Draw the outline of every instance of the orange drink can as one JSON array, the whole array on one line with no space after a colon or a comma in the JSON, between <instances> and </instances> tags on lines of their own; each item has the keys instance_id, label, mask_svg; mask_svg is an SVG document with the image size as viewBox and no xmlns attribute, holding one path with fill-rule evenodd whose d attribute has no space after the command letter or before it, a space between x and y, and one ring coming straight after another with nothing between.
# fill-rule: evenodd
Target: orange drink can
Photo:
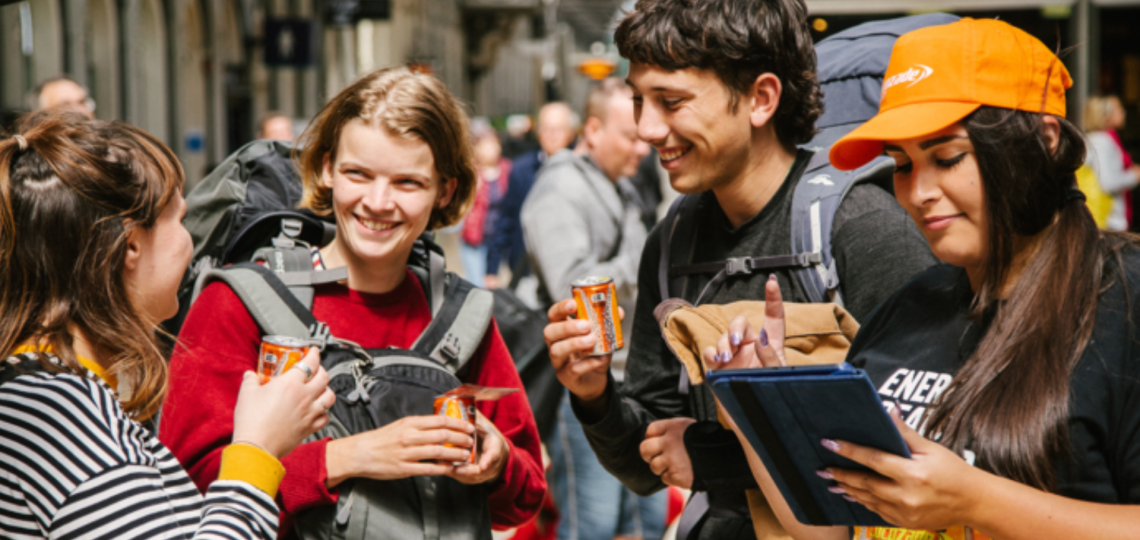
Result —
<instances>
[{"instance_id":1,"label":"orange drink can","mask_svg":"<svg viewBox=\"0 0 1140 540\"><path fill-rule=\"evenodd\" d=\"M442 395L434 398L434 409L436 415L448 416L467 421L474 426L476 422L477 415L475 405L475 397L470 395ZM467 463L473 464L476 463L476 450L478 447L478 441L477 434L474 434L476 445L470 453ZM465 464L462 462L457 462L453 464L457 466ZM446 447L454 447L454 445L449 444L445 444Z\"/></svg>"},{"instance_id":2,"label":"orange drink can","mask_svg":"<svg viewBox=\"0 0 1140 540\"><path fill-rule=\"evenodd\" d=\"M598 356L610 354L624 347L624 341L621 326L615 287L612 278L603 276L583 278L572 282L572 290L577 306L577 318L589 321L596 340L593 352L588 356Z\"/></svg>"},{"instance_id":3,"label":"orange drink can","mask_svg":"<svg viewBox=\"0 0 1140 540\"><path fill-rule=\"evenodd\" d=\"M308 341L288 336L271 335L263 337L258 358L258 373L261 383L265 384L272 378L282 374L302 359L307 352L310 345Z\"/></svg>"}]
</instances>

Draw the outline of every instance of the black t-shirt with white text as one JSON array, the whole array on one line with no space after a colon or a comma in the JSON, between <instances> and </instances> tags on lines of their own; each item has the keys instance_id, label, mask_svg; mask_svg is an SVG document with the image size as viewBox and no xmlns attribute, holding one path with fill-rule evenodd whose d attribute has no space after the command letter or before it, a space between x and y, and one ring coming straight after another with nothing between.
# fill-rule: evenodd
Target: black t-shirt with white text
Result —
<instances>
[{"instance_id":1,"label":"black t-shirt with white text","mask_svg":"<svg viewBox=\"0 0 1140 540\"><path fill-rule=\"evenodd\" d=\"M1068 433L1071 457L1057 465L1057 493L1075 499L1106 503L1140 504L1140 330L1140 250L1130 248L1122 255L1127 273L1124 281L1115 261L1106 264L1105 279L1112 283L1099 297L1093 336L1071 376ZM862 326L848 356L848 362L865 370L886 406L897 406L905 423L922 432L931 415L931 407L951 383L961 365L973 353L984 334L986 322L972 322L968 315L973 294L963 269L942 264L925 271L880 305Z\"/></svg>"}]
</instances>

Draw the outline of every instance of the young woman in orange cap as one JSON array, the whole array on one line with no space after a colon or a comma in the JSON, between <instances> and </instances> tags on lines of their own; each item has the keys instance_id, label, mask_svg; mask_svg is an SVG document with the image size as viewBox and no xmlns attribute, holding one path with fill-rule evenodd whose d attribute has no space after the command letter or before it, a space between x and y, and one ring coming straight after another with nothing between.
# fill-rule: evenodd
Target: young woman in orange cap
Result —
<instances>
[{"instance_id":1,"label":"young woman in orange cap","mask_svg":"<svg viewBox=\"0 0 1140 540\"><path fill-rule=\"evenodd\" d=\"M822 440L821 446L869 467L874 473L837 469L818 471L833 493L861 503L891 523L911 530L906 538L957 539L1127 538L1140 530L1140 260L1133 237L1098 232L1074 180L1086 152L1079 131L1065 120L1065 91L1072 83L1062 63L1041 42L1004 22L966 19L952 24L919 30L901 37L893 50L879 115L835 144L829 157L838 168L854 169L884 152L896 159L895 193L943 263L918 276L869 315L847 359L867 372L911 449L912 460L842 441ZM706 362L717 367L779 366L783 341L781 313L773 312L757 336L743 319L734 321L718 348L706 350ZM752 470L784 526L796 539L851 538L851 530L807 527L796 521L758 457L751 455ZM854 538L903 538L897 528L855 528ZM778 299L778 287L769 287L769 301ZM733 359L717 364L714 359L725 352Z\"/></svg>"}]
</instances>

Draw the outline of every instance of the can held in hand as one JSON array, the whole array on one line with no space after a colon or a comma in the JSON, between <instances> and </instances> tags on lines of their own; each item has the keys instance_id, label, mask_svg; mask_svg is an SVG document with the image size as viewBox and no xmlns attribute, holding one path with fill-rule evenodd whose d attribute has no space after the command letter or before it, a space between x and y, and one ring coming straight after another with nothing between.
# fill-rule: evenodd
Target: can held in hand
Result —
<instances>
[{"instance_id":1,"label":"can held in hand","mask_svg":"<svg viewBox=\"0 0 1140 540\"><path fill-rule=\"evenodd\" d=\"M270 335L262 338L258 363L258 373L261 383L265 384L272 378L282 374L302 359L307 352L310 345L308 341L288 336Z\"/></svg>"},{"instance_id":2,"label":"can held in hand","mask_svg":"<svg viewBox=\"0 0 1140 540\"><path fill-rule=\"evenodd\" d=\"M442 395L435 398L434 403L435 415L448 416L467 421L474 426L477 416L474 396L464 395ZM467 463L473 464L477 462L476 451L478 447L478 438L476 433L475 437L475 446L470 453ZM452 464L456 466L464 465L464 462L456 462ZM455 447L451 444L445 444L446 447Z\"/></svg>"},{"instance_id":3,"label":"can held in hand","mask_svg":"<svg viewBox=\"0 0 1140 540\"><path fill-rule=\"evenodd\" d=\"M610 354L624 347L624 341L620 324L620 318L613 279L609 277L599 276L585 278L572 282L572 290L577 306L577 318L589 321L596 341L593 351L589 356L598 356Z\"/></svg>"}]
</instances>

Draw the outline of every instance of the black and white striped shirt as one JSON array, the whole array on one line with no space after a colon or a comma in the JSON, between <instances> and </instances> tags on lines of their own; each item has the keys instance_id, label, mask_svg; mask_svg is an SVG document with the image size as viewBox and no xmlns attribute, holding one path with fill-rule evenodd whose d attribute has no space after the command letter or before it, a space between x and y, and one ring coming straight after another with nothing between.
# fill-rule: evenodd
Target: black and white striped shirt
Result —
<instances>
[{"instance_id":1,"label":"black and white striped shirt","mask_svg":"<svg viewBox=\"0 0 1140 540\"><path fill-rule=\"evenodd\" d=\"M0 385L0 537L13 540L29 538L90 539L171 538L217 539L276 538L279 511L269 495L247 483L238 481L214 481L203 498L172 453L148 430L129 418L109 387L98 377L34 372Z\"/></svg>"}]
</instances>

